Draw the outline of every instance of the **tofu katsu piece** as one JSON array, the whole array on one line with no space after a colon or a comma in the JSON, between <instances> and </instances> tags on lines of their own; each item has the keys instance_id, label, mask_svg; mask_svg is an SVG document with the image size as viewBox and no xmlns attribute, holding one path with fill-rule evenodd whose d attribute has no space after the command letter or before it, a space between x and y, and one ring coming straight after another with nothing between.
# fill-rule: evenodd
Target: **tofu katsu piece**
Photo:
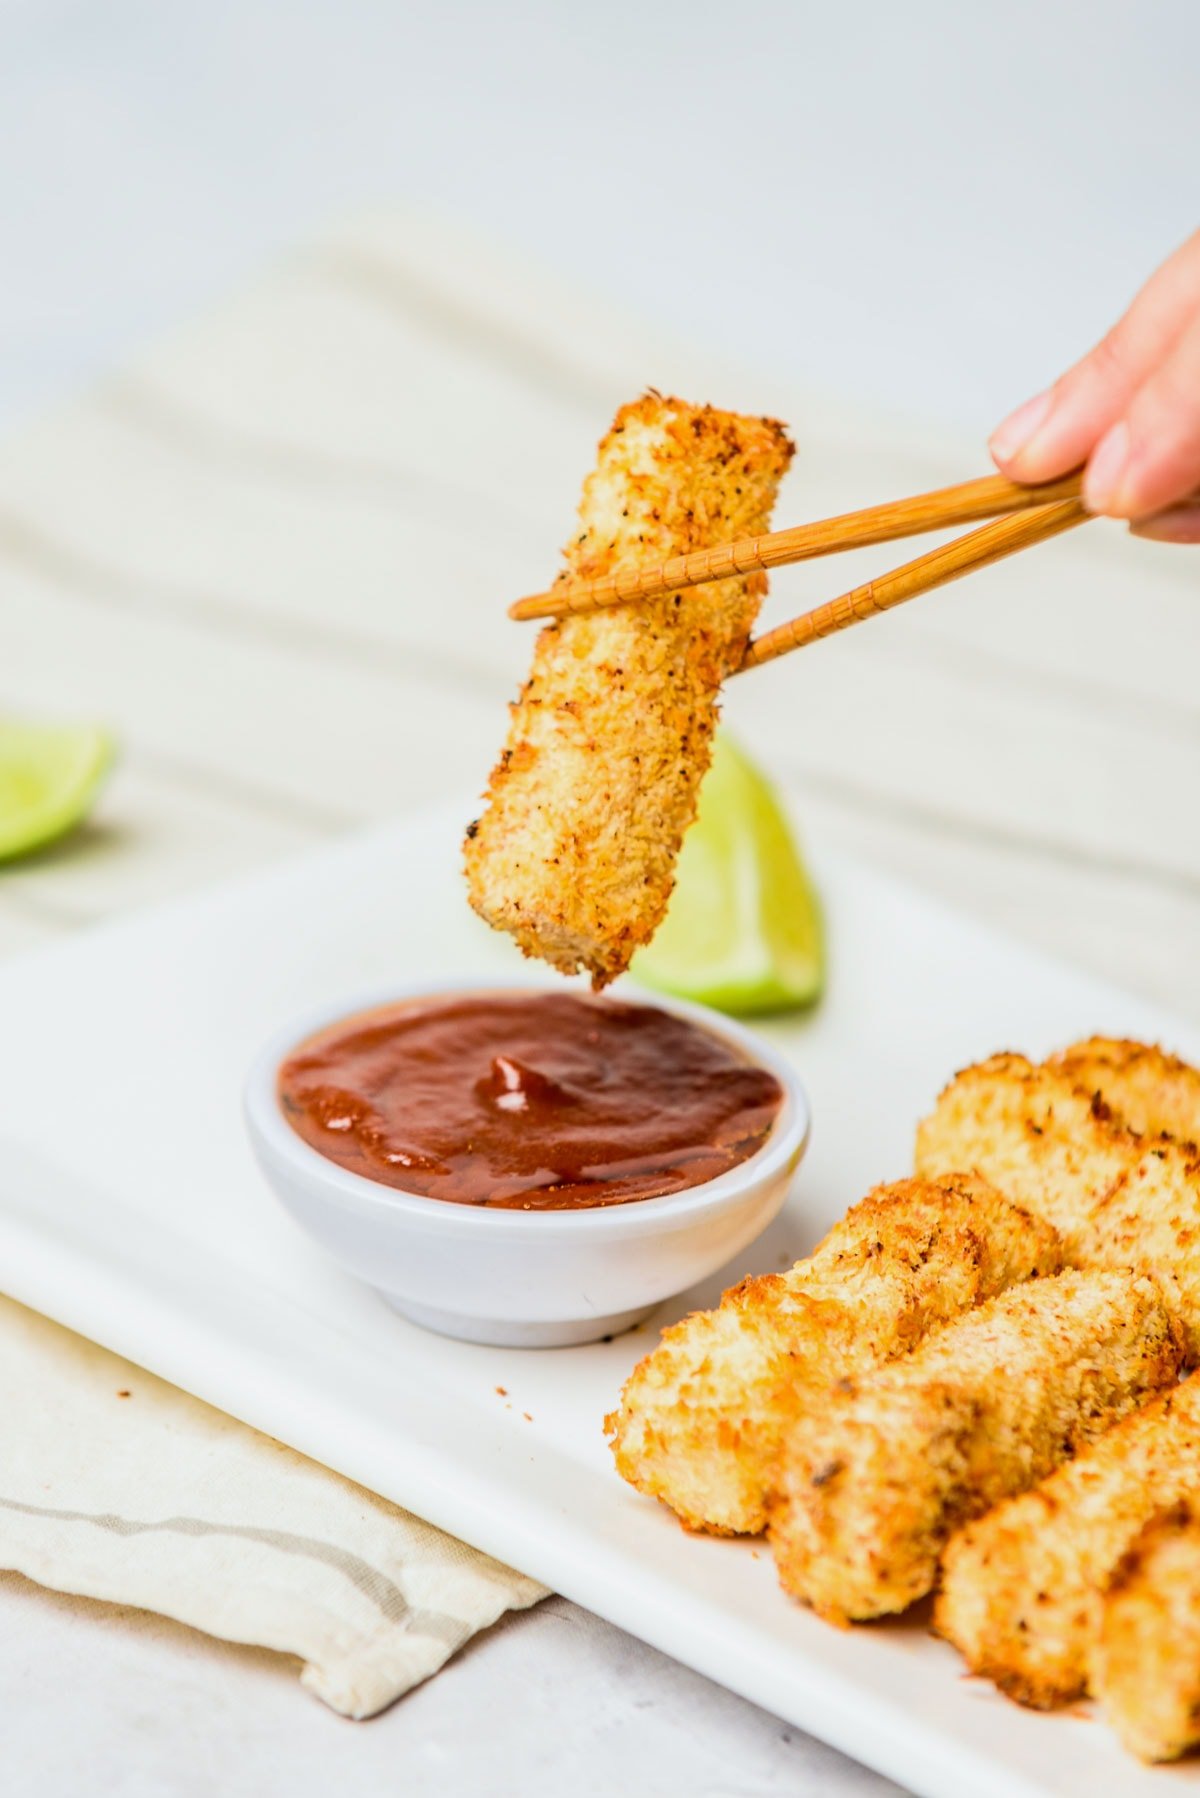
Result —
<instances>
[{"instance_id":1,"label":"tofu katsu piece","mask_svg":"<svg viewBox=\"0 0 1200 1798\"><path fill-rule=\"evenodd\" d=\"M1190 1503L1183 1502L1155 1516L1140 1532L1112 1573L1103 1598L1098 1634L1092 1653L1092 1688L1123 1745L1148 1763L1175 1759L1200 1743L1200 1516Z\"/></svg>"},{"instance_id":2,"label":"tofu katsu piece","mask_svg":"<svg viewBox=\"0 0 1200 1798\"><path fill-rule=\"evenodd\" d=\"M1049 1059L1048 1066L1064 1074L1111 1109L1119 1123L1143 1135L1164 1135L1200 1144L1200 1070L1156 1047L1134 1041L1096 1037L1079 1042Z\"/></svg>"},{"instance_id":3,"label":"tofu katsu piece","mask_svg":"<svg viewBox=\"0 0 1200 1798\"><path fill-rule=\"evenodd\" d=\"M1069 1272L1013 1288L933 1335L906 1358L844 1383L792 1427L782 1447L769 1534L782 1585L833 1623L863 1620L901 1611L933 1589L943 1546L955 1528L1037 1481L1153 1394L1176 1380L1181 1358L1180 1336L1155 1282L1125 1273Z\"/></svg>"},{"instance_id":4,"label":"tofu katsu piece","mask_svg":"<svg viewBox=\"0 0 1200 1798\"><path fill-rule=\"evenodd\" d=\"M1069 1254L1078 1232L1113 1186L1127 1175L1141 1153L1141 1141L1115 1123L1067 1073L1039 1066L1017 1054L1000 1053L959 1073L940 1094L934 1112L918 1126L915 1161L918 1176L934 1179L947 1169L973 1169L1012 1199L1052 1222L1063 1235Z\"/></svg>"},{"instance_id":5,"label":"tofu katsu piece","mask_svg":"<svg viewBox=\"0 0 1200 1798\"><path fill-rule=\"evenodd\" d=\"M721 683L739 665L766 588L765 576L756 574L705 585L644 603L611 607L554 621L539 633L529 677L513 707L507 743L492 774L484 812L466 833L465 862L471 905L491 926L510 932L527 955L540 957L567 974L586 969L599 989L620 974L665 916L681 840L695 816L700 785L709 764ZM794 450L781 424L650 394L620 410L584 486L579 529L568 546L563 578L596 576L768 529L776 491Z\"/></svg>"},{"instance_id":6,"label":"tofu katsu piece","mask_svg":"<svg viewBox=\"0 0 1200 1798\"><path fill-rule=\"evenodd\" d=\"M927 1333L1013 1284L1058 1271L1061 1257L1055 1233L977 1179L951 1177L938 1184L909 1180L875 1190L836 1224L813 1254L784 1273L748 1279L726 1293L717 1309L694 1313L665 1331L661 1344L635 1368L607 1425L618 1470L634 1487L669 1504L687 1527L722 1534L759 1532L764 1526L767 1495L785 1424L834 1381L909 1352Z\"/></svg>"},{"instance_id":7,"label":"tofu katsu piece","mask_svg":"<svg viewBox=\"0 0 1200 1798\"><path fill-rule=\"evenodd\" d=\"M1135 1267L1156 1277L1185 1328L1189 1364L1200 1364L1200 1148L1168 1137L1143 1137L1120 1122L1106 1101L1053 1062L1038 1066L1018 1055L1003 1054L963 1071L943 1092L932 1115L919 1127L915 1160L919 1176L934 1179L947 1170L970 1169L1059 1230L1068 1263L1093 1267Z\"/></svg>"},{"instance_id":8,"label":"tofu katsu piece","mask_svg":"<svg viewBox=\"0 0 1200 1798\"><path fill-rule=\"evenodd\" d=\"M1194 1375L1130 1416L1039 1485L964 1528L946 1547L935 1617L935 1630L959 1648L972 1672L989 1678L1012 1699L1048 1710L1084 1696L1089 1689L1091 1660L1101 1625L1104 1590L1120 1560L1152 1517L1188 1494L1200 1492L1200 1377Z\"/></svg>"}]
</instances>

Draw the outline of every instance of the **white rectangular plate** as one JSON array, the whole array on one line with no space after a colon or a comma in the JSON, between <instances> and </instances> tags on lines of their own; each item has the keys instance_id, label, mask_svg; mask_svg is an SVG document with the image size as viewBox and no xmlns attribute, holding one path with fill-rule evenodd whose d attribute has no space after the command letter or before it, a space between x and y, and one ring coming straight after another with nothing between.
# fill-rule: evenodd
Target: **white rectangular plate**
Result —
<instances>
[{"instance_id":1,"label":"white rectangular plate","mask_svg":"<svg viewBox=\"0 0 1200 1798\"><path fill-rule=\"evenodd\" d=\"M278 1210L250 1158L240 1119L240 1081L260 1041L295 1011L375 985L516 969L516 956L467 912L457 867L461 817L442 812L355 839L256 877L42 950L0 971L0 1286L14 1296L458 1534L929 1798L1129 1798L1200 1780L1196 1770L1147 1773L1121 1754L1104 1726L1084 1716L1024 1713L962 1674L954 1654L911 1623L838 1633L782 1597L765 1548L686 1536L663 1509L635 1495L613 1474L601 1427L626 1372L654 1338L653 1328L584 1349L526 1352L463 1345L421 1332L323 1259ZM867 869L816 856L832 929L830 994L813 1019L767 1026L798 1065L814 1101L815 1140L783 1217L726 1278L663 1309L664 1322L740 1274L789 1262L873 1183L907 1170L915 1122L956 1067L1003 1046L1039 1053L1093 1030L1153 1036L1198 1056L1200 1031L980 929Z\"/></svg>"}]
</instances>

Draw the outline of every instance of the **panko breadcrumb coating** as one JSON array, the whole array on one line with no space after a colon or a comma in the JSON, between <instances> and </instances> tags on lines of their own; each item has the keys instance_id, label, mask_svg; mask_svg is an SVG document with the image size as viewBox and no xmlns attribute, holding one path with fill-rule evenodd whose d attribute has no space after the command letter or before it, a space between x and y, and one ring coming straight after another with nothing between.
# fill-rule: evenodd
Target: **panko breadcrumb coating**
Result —
<instances>
[{"instance_id":1,"label":"panko breadcrumb coating","mask_svg":"<svg viewBox=\"0 0 1200 1798\"><path fill-rule=\"evenodd\" d=\"M1172 1761L1200 1743L1200 1515L1185 1501L1157 1515L1142 1530L1114 1570L1103 1598L1098 1634L1092 1657L1092 1688L1123 1745L1146 1762Z\"/></svg>"},{"instance_id":2,"label":"panko breadcrumb coating","mask_svg":"<svg viewBox=\"0 0 1200 1798\"><path fill-rule=\"evenodd\" d=\"M1200 1376L1193 1376L1131 1416L1036 1488L1002 1505L952 1538L945 1553L934 1627L961 1651L971 1671L994 1681L1009 1697L1046 1710L1072 1701L1088 1692L1090 1662L1100 1626L1103 1593L1115 1566L1151 1517L1189 1493L1200 1492Z\"/></svg>"},{"instance_id":3,"label":"panko breadcrumb coating","mask_svg":"<svg viewBox=\"0 0 1200 1798\"><path fill-rule=\"evenodd\" d=\"M942 1547L956 1527L1033 1484L1151 1395L1176 1379L1181 1359L1180 1336L1154 1281L1122 1273L1068 1272L1013 1288L933 1335L908 1357L844 1385L795 1423L783 1445L769 1534L782 1585L833 1623L903 1611L935 1586Z\"/></svg>"},{"instance_id":4,"label":"panko breadcrumb coating","mask_svg":"<svg viewBox=\"0 0 1200 1798\"><path fill-rule=\"evenodd\" d=\"M1143 1135L1168 1135L1182 1141L1200 1143L1200 1070L1155 1046L1129 1040L1094 1037L1078 1043L1051 1057L1047 1065L1068 1076L1078 1085L1104 1102L1123 1125Z\"/></svg>"},{"instance_id":5,"label":"panko breadcrumb coating","mask_svg":"<svg viewBox=\"0 0 1200 1798\"><path fill-rule=\"evenodd\" d=\"M514 706L506 745L491 778L485 811L467 833L465 862L471 905L493 927L510 932L526 954L540 957L566 973L589 970L598 989L623 972L637 948L650 939L666 911L682 836L695 817L699 789L710 760L719 688L741 659L766 588L765 576L757 574L694 588L645 603L607 608L553 622L539 633L529 678ZM775 422L649 394L619 412L584 486L579 531L568 547L563 578L594 576L769 529L776 489L794 451L783 427Z\"/></svg>"},{"instance_id":6,"label":"panko breadcrumb coating","mask_svg":"<svg viewBox=\"0 0 1200 1798\"><path fill-rule=\"evenodd\" d=\"M964 1071L950 1083L917 1133L916 1170L920 1176L935 1179L948 1170L972 1169L1016 1202L1052 1223L1062 1236L1066 1258L1074 1265L1135 1267L1156 1277L1185 1327L1190 1365L1200 1363L1200 1148L1168 1137L1142 1137L1121 1123L1105 1100L1052 1062L1038 1067L1021 1056L1003 1053Z\"/></svg>"},{"instance_id":7,"label":"panko breadcrumb coating","mask_svg":"<svg viewBox=\"0 0 1200 1798\"><path fill-rule=\"evenodd\" d=\"M1015 1283L1057 1271L1062 1261L1055 1233L978 1180L952 1178L937 1184L908 1180L875 1190L831 1230L813 1254L784 1273L748 1279L726 1293L718 1309L694 1313L665 1331L661 1344L635 1368L607 1425L618 1471L633 1485L670 1505L688 1527L720 1533L756 1533L765 1525L765 1499L785 1423L835 1380L906 1353L930 1331Z\"/></svg>"}]
</instances>

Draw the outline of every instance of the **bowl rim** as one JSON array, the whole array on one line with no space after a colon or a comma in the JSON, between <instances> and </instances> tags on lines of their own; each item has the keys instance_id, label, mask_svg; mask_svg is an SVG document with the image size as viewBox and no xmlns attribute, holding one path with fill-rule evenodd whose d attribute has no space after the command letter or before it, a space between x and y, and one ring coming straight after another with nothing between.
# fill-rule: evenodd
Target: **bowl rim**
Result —
<instances>
[{"instance_id":1,"label":"bowl rim","mask_svg":"<svg viewBox=\"0 0 1200 1798\"><path fill-rule=\"evenodd\" d=\"M778 1049L737 1021L700 1004L638 989L628 1002L655 1005L714 1034L775 1075L784 1097L766 1140L754 1154L714 1178L680 1192L604 1207L541 1211L464 1205L386 1185L339 1165L305 1142L288 1122L277 1100L277 1075L282 1062L309 1037L339 1020L393 1004L475 993L523 993L579 989L544 985L533 980L486 976L404 981L360 990L342 999L311 1006L272 1032L252 1062L243 1090L243 1110L252 1141L311 1188L316 1184L341 1207L414 1226L420 1231L495 1239L514 1235L585 1238L603 1234L655 1235L701 1219L739 1200L748 1190L796 1165L806 1149L811 1135L811 1111L806 1090L794 1068Z\"/></svg>"}]
</instances>

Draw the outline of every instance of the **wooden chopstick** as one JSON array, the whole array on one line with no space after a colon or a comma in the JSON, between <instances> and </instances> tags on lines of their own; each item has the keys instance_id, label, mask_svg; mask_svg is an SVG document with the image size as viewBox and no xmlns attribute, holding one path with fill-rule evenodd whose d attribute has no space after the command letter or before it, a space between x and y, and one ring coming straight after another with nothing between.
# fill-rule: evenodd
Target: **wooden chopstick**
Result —
<instances>
[{"instance_id":1,"label":"wooden chopstick","mask_svg":"<svg viewBox=\"0 0 1200 1798\"><path fill-rule=\"evenodd\" d=\"M906 602L910 599L1078 525L1091 516L1079 499L1069 499L998 519L767 632L750 644L736 673L760 665Z\"/></svg>"},{"instance_id":2,"label":"wooden chopstick","mask_svg":"<svg viewBox=\"0 0 1200 1798\"><path fill-rule=\"evenodd\" d=\"M564 581L548 591L516 601L509 609L509 617L519 620L551 618L655 597L714 580L758 572L847 549L879 543L1078 497L1082 488L1080 471L1041 486L1021 486L995 475L816 522L673 557L660 565L618 572L588 580Z\"/></svg>"}]
</instances>

